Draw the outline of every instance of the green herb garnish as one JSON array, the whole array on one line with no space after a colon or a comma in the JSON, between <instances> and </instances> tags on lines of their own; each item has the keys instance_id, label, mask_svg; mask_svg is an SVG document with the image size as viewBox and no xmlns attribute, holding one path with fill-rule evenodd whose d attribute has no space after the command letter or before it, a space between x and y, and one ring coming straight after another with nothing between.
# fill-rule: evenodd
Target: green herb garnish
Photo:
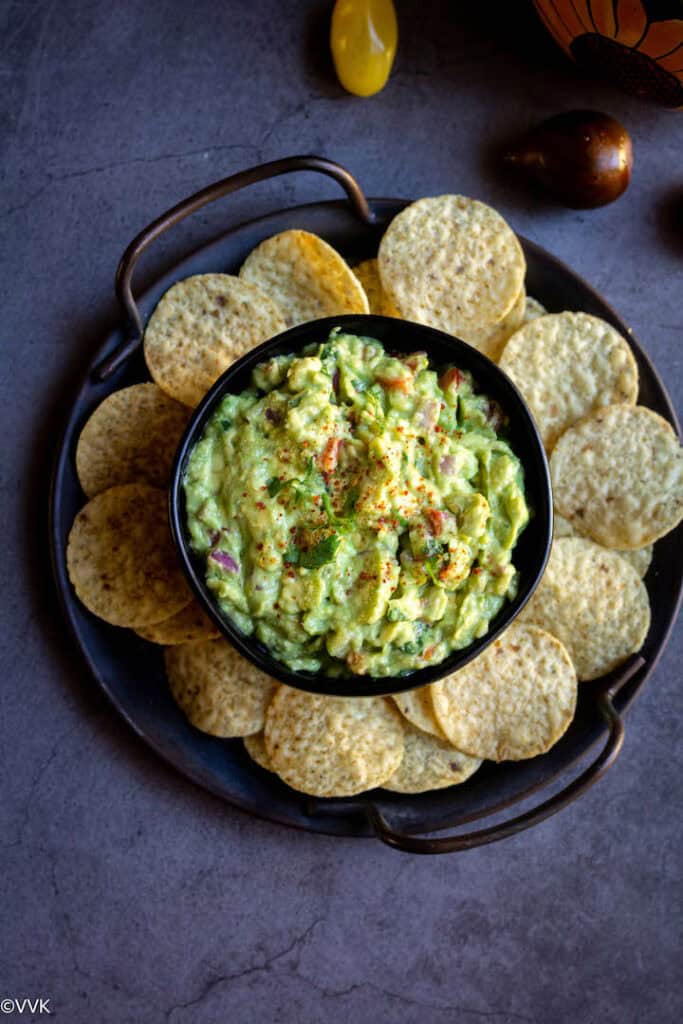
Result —
<instances>
[{"instance_id":1,"label":"green herb garnish","mask_svg":"<svg viewBox=\"0 0 683 1024\"><path fill-rule=\"evenodd\" d=\"M322 540L313 547L305 551L299 553L298 564L305 568L317 568L332 561L341 542L341 538L336 534L332 534Z\"/></svg>"},{"instance_id":2,"label":"green herb garnish","mask_svg":"<svg viewBox=\"0 0 683 1024\"><path fill-rule=\"evenodd\" d=\"M285 562L296 564L299 562L300 552L296 545L292 543L285 552L283 557Z\"/></svg>"},{"instance_id":3,"label":"green herb garnish","mask_svg":"<svg viewBox=\"0 0 683 1024\"><path fill-rule=\"evenodd\" d=\"M442 587L442 583L438 578L436 574L440 568L439 558L433 557L427 559L424 564L424 568L425 572L433 584L439 587Z\"/></svg>"},{"instance_id":4,"label":"green herb garnish","mask_svg":"<svg viewBox=\"0 0 683 1024\"><path fill-rule=\"evenodd\" d=\"M343 510L343 514L346 518L350 518L353 514L360 494L360 487L355 486L350 488L346 495Z\"/></svg>"}]
</instances>

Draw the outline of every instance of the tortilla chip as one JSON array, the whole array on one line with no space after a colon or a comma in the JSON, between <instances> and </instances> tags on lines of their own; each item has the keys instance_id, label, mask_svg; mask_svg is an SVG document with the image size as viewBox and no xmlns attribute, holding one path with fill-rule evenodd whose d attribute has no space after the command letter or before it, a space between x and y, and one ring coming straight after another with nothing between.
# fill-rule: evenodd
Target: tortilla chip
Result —
<instances>
[{"instance_id":1,"label":"tortilla chip","mask_svg":"<svg viewBox=\"0 0 683 1024\"><path fill-rule=\"evenodd\" d=\"M548 311L539 301L532 297L527 295L526 298L523 319L524 324L528 323L537 318L544 315L547 315Z\"/></svg>"},{"instance_id":2,"label":"tortilla chip","mask_svg":"<svg viewBox=\"0 0 683 1024\"><path fill-rule=\"evenodd\" d=\"M250 757L261 767L266 771L273 772L273 768L265 746L264 735L262 731L242 738L246 750Z\"/></svg>"},{"instance_id":3,"label":"tortilla chip","mask_svg":"<svg viewBox=\"0 0 683 1024\"><path fill-rule=\"evenodd\" d=\"M652 545L648 545L643 548L617 552L635 569L641 579L645 577L651 563L654 550ZM569 521L559 514L555 513L554 518L554 528L553 532L554 538L559 539L563 537L583 537L572 525Z\"/></svg>"},{"instance_id":4,"label":"tortilla chip","mask_svg":"<svg viewBox=\"0 0 683 1024\"><path fill-rule=\"evenodd\" d=\"M257 345L284 330L286 325L281 313L273 301L248 282L227 274L204 274L187 278L172 286L164 295L151 316L145 332L144 343L145 358L151 375L162 390L186 406L194 407L223 372L236 360Z\"/></svg>"},{"instance_id":5,"label":"tortilla chip","mask_svg":"<svg viewBox=\"0 0 683 1024\"><path fill-rule=\"evenodd\" d=\"M554 542L546 571L535 593L520 615L520 620L547 630L564 643L575 665L579 680L589 680L601 677L616 667L641 648L650 626L650 606L646 588L634 569L617 553L580 538L561 538Z\"/></svg>"},{"instance_id":6,"label":"tortilla chip","mask_svg":"<svg viewBox=\"0 0 683 1024\"><path fill-rule=\"evenodd\" d=\"M482 762L480 758L472 758L453 747L449 742L430 735L411 725L406 725L405 730L403 759L394 774L384 783L382 788L399 793L419 793L447 787L464 782L468 778L478 769Z\"/></svg>"},{"instance_id":7,"label":"tortilla chip","mask_svg":"<svg viewBox=\"0 0 683 1024\"><path fill-rule=\"evenodd\" d=\"M368 259L353 267L353 272L359 280L366 294L371 314L399 317L399 313L391 304L382 288L376 259Z\"/></svg>"},{"instance_id":8,"label":"tortilla chip","mask_svg":"<svg viewBox=\"0 0 683 1024\"><path fill-rule=\"evenodd\" d=\"M215 624L206 614L197 601L192 599L189 604L174 615L158 623L134 630L141 638L154 643L167 646L194 643L214 639L220 637L220 631Z\"/></svg>"},{"instance_id":9,"label":"tortilla chip","mask_svg":"<svg viewBox=\"0 0 683 1024\"><path fill-rule=\"evenodd\" d=\"M574 715L577 695L577 678L570 656L560 640L541 629L516 623L466 667L433 685L433 703L436 716L450 743L473 756L498 761L527 759L543 753L552 747L567 729Z\"/></svg>"},{"instance_id":10,"label":"tortilla chip","mask_svg":"<svg viewBox=\"0 0 683 1024\"><path fill-rule=\"evenodd\" d=\"M500 323L510 312L522 290L525 272L525 259L518 239L501 215L485 204L460 195L443 195L422 199L410 205L393 219L381 241L378 256L380 278L386 295L402 317L432 326L463 338L469 332L482 331Z\"/></svg>"},{"instance_id":11,"label":"tortilla chip","mask_svg":"<svg viewBox=\"0 0 683 1024\"><path fill-rule=\"evenodd\" d=\"M563 312L536 318L516 332L507 343L500 361L500 366L520 389L536 421L545 447L550 452L560 436L569 426L601 407L617 403L635 404L638 392L638 371L634 356L626 340L604 320L584 313Z\"/></svg>"},{"instance_id":12,"label":"tortilla chip","mask_svg":"<svg viewBox=\"0 0 683 1024\"><path fill-rule=\"evenodd\" d=\"M283 312L288 327L315 319L342 314L369 313L368 301L361 283L340 255L330 245L314 234L300 230L288 230L265 240L250 253L240 271L240 279L256 286L273 300Z\"/></svg>"},{"instance_id":13,"label":"tortilla chip","mask_svg":"<svg viewBox=\"0 0 683 1024\"><path fill-rule=\"evenodd\" d=\"M278 684L246 660L224 639L170 647L164 653L169 684L173 697L192 725L208 734L224 738L245 736L259 732L263 728L266 709Z\"/></svg>"},{"instance_id":14,"label":"tortilla chip","mask_svg":"<svg viewBox=\"0 0 683 1024\"><path fill-rule=\"evenodd\" d=\"M522 324L525 311L526 295L523 287L511 310L500 323L490 327L465 331L461 336L464 341L481 352L494 362L498 361L508 340Z\"/></svg>"},{"instance_id":15,"label":"tortilla chip","mask_svg":"<svg viewBox=\"0 0 683 1024\"><path fill-rule=\"evenodd\" d=\"M402 715L413 725L422 731L441 739L445 739L443 732L438 724L434 715L430 686L426 686L391 696Z\"/></svg>"},{"instance_id":16,"label":"tortilla chip","mask_svg":"<svg viewBox=\"0 0 683 1024\"><path fill-rule=\"evenodd\" d=\"M166 492L144 484L128 484L111 488L92 499L77 515L69 536L67 550L67 565L70 579L80 600L93 613L113 625L140 628L167 619L189 603L192 597L182 572L169 530Z\"/></svg>"},{"instance_id":17,"label":"tortilla chip","mask_svg":"<svg viewBox=\"0 0 683 1024\"><path fill-rule=\"evenodd\" d=\"M188 421L189 413L186 407L170 398L154 383L141 383L114 392L104 399L90 416L81 432L76 451L76 467L80 483L86 495L91 497L113 486L128 483L145 483L162 488L169 483L174 456Z\"/></svg>"},{"instance_id":18,"label":"tortilla chip","mask_svg":"<svg viewBox=\"0 0 683 1024\"><path fill-rule=\"evenodd\" d=\"M381 785L393 775L403 757L404 743L401 718L393 703L381 697L338 698L308 693L283 686L278 691L268 708L264 735L267 753L274 770L288 785L302 792L319 797L350 796Z\"/></svg>"},{"instance_id":19,"label":"tortilla chip","mask_svg":"<svg viewBox=\"0 0 683 1024\"><path fill-rule=\"evenodd\" d=\"M683 517L683 451L670 424L649 409L639 406L613 405L578 423L560 438L550 459L554 501L558 509L579 532L610 548L632 550L646 546L675 528Z\"/></svg>"}]
</instances>

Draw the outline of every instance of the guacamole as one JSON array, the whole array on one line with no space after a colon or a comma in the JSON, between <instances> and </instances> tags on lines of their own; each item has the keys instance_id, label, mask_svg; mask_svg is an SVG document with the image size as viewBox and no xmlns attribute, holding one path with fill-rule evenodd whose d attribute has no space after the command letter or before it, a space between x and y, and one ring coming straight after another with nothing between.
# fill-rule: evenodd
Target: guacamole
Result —
<instances>
[{"instance_id":1,"label":"guacamole","mask_svg":"<svg viewBox=\"0 0 683 1024\"><path fill-rule=\"evenodd\" d=\"M487 632L491 620L516 590L517 574L510 555L529 517L520 462L502 435L505 419L498 405L476 391L470 375L455 368L431 369L426 354L390 355L377 340L346 334L336 328L325 341L296 355L277 356L254 369L251 388L223 399L190 456L184 482L188 526L194 551L205 563L205 579L222 614L245 634L255 634L276 658L292 669L333 674L401 675L438 662Z\"/></svg>"}]
</instances>

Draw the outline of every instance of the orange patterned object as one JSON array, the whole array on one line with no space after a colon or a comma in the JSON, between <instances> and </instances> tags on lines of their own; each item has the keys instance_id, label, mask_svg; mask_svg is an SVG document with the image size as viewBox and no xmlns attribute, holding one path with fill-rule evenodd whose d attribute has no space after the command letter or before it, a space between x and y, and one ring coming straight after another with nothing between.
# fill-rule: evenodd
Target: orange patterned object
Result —
<instances>
[{"instance_id":1,"label":"orange patterned object","mask_svg":"<svg viewBox=\"0 0 683 1024\"><path fill-rule=\"evenodd\" d=\"M670 107L683 107L683 16L668 16L683 13L681 3L661 0L578 0L534 0L534 4L544 23L558 43L583 69L615 83L628 92Z\"/></svg>"}]
</instances>

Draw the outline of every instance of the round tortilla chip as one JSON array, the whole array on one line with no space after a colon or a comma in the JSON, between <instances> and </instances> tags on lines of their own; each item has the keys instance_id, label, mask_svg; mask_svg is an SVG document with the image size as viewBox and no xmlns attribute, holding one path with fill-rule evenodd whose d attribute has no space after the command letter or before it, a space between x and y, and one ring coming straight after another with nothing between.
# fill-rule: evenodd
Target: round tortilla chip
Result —
<instances>
[{"instance_id":1,"label":"round tortilla chip","mask_svg":"<svg viewBox=\"0 0 683 1024\"><path fill-rule=\"evenodd\" d=\"M473 758L456 749L448 742L427 734L412 725L407 725L405 729L403 759L394 774L384 783L382 788L398 793L419 793L447 787L464 782L468 778L478 769L482 762L480 758Z\"/></svg>"},{"instance_id":2,"label":"round tortilla chip","mask_svg":"<svg viewBox=\"0 0 683 1024\"><path fill-rule=\"evenodd\" d=\"M182 572L169 530L166 492L145 484L128 484L114 487L96 496L79 512L70 531L67 548L67 564L69 576L78 597L91 612L113 625L139 628L167 619L189 603L192 597Z\"/></svg>"},{"instance_id":3,"label":"round tortilla chip","mask_svg":"<svg viewBox=\"0 0 683 1024\"><path fill-rule=\"evenodd\" d=\"M264 735L262 731L242 738L246 750L250 757L261 767L266 771L273 772L273 768L265 746Z\"/></svg>"},{"instance_id":4,"label":"round tortilla chip","mask_svg":"<svg viewBox=\"0 0 683 1024\"><path fill-rule=\"evenodd\" d=\"M288 230L265 240L251 252L240 269L240 279L251 283L273 299L282 311L288 327L318 318L351 313L369 313L368 300L362 285L345 261L330 245L314 234L301 230Z\"/></svg>"},{"instance_id":5,"label":"round tortilla chip","mask_svg":"<svg viewBox=\"0 0 683 1024\"><path fill-rule=\"evenodd\" d=\"M167 676L173 698L193 726L208 734L224 738L241 737L262 731L266 709L278 685L273 679L263 673L245 659L224 638L202 643L167 647L164 653Z\"/></svg>"},{"instance_id":6,"label":"round tortilla chip","mask_svg":"<svg viewBox=\"0 0 683 1024\"><path fill-rule=\"evenodd\" d=\"M652 545L648 545L642 548L629 551L616 551L619 555L627 561L636 571L641 579L645 577L651 563L654 549ZM583 537L572 525L569 521L559 514L555 513L553 534L555 539L559 539L563 537Z\"/></svg>"},{"instance_id":7,"label":"round tortilla chip","mask_svg":"<svg viewBox=\"0 0 683 1024\"><path fill-rule=\"evenodd\" d=\"M525 307L523 317L523 323L526 324L539 317L545 315L547 315L548 311L539 301L532 297L527 295L525 301Z\"/></svg>"},{"instance_id":8,"label":"round tortilla chip","mask_svg":"<svg viewBox=\"0 0 683 1024\"><path fill-rule=\"evenodd\" d=\"M615 405L602 410L571 428L559 439L550 459L554 501L558 509L579 532L610 548L630 550L644 547L672 530L683 519L683 450L671 426L666 420L645 407Z\"/></svg>"},{"instance_id":9,"label":"round tortilla chip","mask_svg":"<svg viewBox=\"0 0 683 1024\"><path fill-rule=\"evenodd\" d=\"M220 631L196 600L192 599L187 605L174 615L157 623L134 630L141 638L154 643L166 646L194 643L214 639L220 636Z\"/></svg>"},{"instance_id":10,"label":"round tortilla chip","mask_svg":"<svg viewBox=\"0 0 683 1024\"><path fill-rule=\"evenodd\" d=\"M382 785L396 770L403 756L404 734L400 716L393 703L381 697L338 698L313 694L281 686L268 708L264 733L267 753L274 770L290 787L317 797L350 796Z\"/></svg>"},{"instance_id":11,"label":"round tortilla chip","mask_svg":"<svg viewBox=\"0 0 683 1024\"><path fill-rule=\"evenodd\" d=\"M468 332L481 331L502 321L511 310L522 290L526 266L522 248L515 234L500 214L487 205L460 195L444 195L421 199L407 207L393 219L381 241L378 256L379 273L384 291L401 316L464 337Z\"/></svg>"},{"instance_id":12,"label":"round tortilla chip","mask_svg":"<svg viewBox=\"0 0 683 1024\"><path fill-rule=\"evenodd\" d=\"M155 383L141 383L116 391L103 400L90 416L81 432L76 449L76 467L81 487L87 496L91 497L113 486L128 483L145 483L162 488L168 484L175 453L189 418L188 409L168 396Z\"/></svg>"},{"instance_id":13,"label":"round tortilla chip","mask_svg":"<svg viewBox=\"0 0 683 1024\"><path fill-rule=\"evenodd\" d=\"M433 703L436 716L451 744L473 756L497 761L526 759L546 752L563 735L573 718L577 695L576 673L568 652L559 640L542 629L515 623L469 665L433 685Z\"/></svg>"},{"instance_id":14,"label":"round tortilla chip","mask_svg":"<svg viewBox=\"0 0 683 1024\"><path fill-rule=\"evenodd\" d=\"M399 313L388 299L382 287L377 264L377 260L373 258L364 261L353 267L353 271L360 282L367 296L369 307L369 313L374 314L395 317L399 317Z\"/></svg>"},{"instance_id":15,"label":"round tortilla chip","mask_svg":"<svg viewBox=\"0 0 683 1024\"><path fill-rule=\"evenodd\" d=\"M162 390L186 406L194 407L223 372L238 358L257 345L284 330L286 326L283 316L273 301L251 284L234 276L223 274L205 274L190 277L175 284L165 293L152 314L145 330L144 343L145 359L151 375Z\"/></svg>"},{"instance_id":16,"label":"round tortilla chip","mask_svg":"<svg viewBox=\"0 0 683 1024\"><path fill-rule=\"evenodd\" d=\"M433 710L430 686L425 686L413 690L393 695L392 698L402 715L413 725L422 731L441 739L445 739L443 732L437 722Z\"/></svg>"},{"instance_id":17,"label":"round tortilla chip","mask_svg":"<svg viewBox=\"0 0 683 1024\"><path fill-rule=\"evenodd\" d=\"M583 313L564 312L538 317L515 332L506 345L499 365L519 388L535 419L545 447L550 452L562 433L575 422L602 407L617 403L635 404L638 392L638 371L634 356L626 340L610 325L599 318Z\"/></svg>"},{"instance_id":18,"label":"round tortilla chip","mask_svg":"<svg viewBox=\"0 0 683 1024\"><path fill-rule=\"evenodd\" d=\"M485 355L494 362L498 361L509 338L516 332L523 322L526 299L525 291L523 287L511 310L499 324L481 329L474 329L466 331L462 334L462 339Z\"/></svg>"},{"instance_id":19,"label":"round tortilla chip","mask_svg":"<svg viewBox=\"0 0 683 1024\"><path fill-rule=\"evenodd\" d=\"M616 667L641 648L650 626L650 608L647 590L635 570L621 555L581 538L561 538L554 542L546 571L536 591L520 616L520 620L547 630L562 641L569 652L581 681L599 678Z\"/></svg>"}]
</instances>

